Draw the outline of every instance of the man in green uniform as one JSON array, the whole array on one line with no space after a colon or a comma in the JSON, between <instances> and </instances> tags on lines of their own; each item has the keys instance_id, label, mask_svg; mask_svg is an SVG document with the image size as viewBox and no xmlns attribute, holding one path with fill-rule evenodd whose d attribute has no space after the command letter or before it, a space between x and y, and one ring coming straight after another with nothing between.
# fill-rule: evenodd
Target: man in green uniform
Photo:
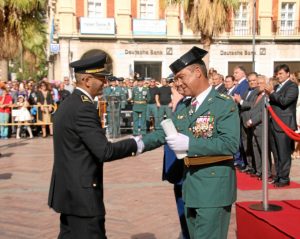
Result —
<instances>
[{"instance_id":1,"label":"man in green uniform","mask_svg":"<svg viewBox=\"0 0 300 239\"><path fill-rule=\"evenodd\" d=\"M121 100L123 96L123 91L121 87L117 86L116 82L118 78L114 76L112 76L108 78L108 79L110 83L109 87L105 88L104 95L104 99L106 100L107 104L107 111L108 131L108 135L111 137L115 138L119 136L120 134L120 120L121 104Z\"/></svg>"},{"instance_id":2,"label":"man in green uniform","mask_svg":"<svg viewBox=\"0 0 300 239\"><path fill-rule=\"evenodd\" d=\"M144 81L144 77L138 77L137 80L137 86L133 88L132 94L133 106L133 135L137 136L138 135L142 135L146 134L146 119L147 101L147 97L149 93L148 88L144 87L143 85Z\"/></svg>"},{"instance_id":3,"label":"man in green uniform","mask_svg":"<svg viewBox=\"0 0 300 239\"><path fill-rule=\"evenodd\" d=\"M213 89L209 84L207 76L207 69L202 59L207 52L197 47L193 48L169 66L175 75L175 80L181 88L184 96L192 96L191 100L188 100L178 108L172 117L172 120L178 132L172 135L166 137L164 130L157 130L150 134L143 136L142 140L145 146L139 146L138 152L151 150L165 143L177 154L182 153L188 155L184 158L185 168L183 187L183 197L185 205L185 214L187 221L190 237L193 239L226 239L230 220L231 208L232 203L236 200L236 178L232 155L237 151L239 144L239 118L237 108L231 97L220 94Z\"/></svg>"}]
</instances>

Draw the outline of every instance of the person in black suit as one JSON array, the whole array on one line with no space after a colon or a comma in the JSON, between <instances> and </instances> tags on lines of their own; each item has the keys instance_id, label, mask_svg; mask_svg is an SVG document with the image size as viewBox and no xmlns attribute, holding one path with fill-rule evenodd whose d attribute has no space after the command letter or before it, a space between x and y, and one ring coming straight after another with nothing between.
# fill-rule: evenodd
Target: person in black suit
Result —
<instances>
[{"instance_id":1,"label":"person in black suit","mask_svg":"<svg viewBox=\"0 0 300 239\"><path fill-rule=\"evenodd\" d=\"M105 129L102 128L96 108L93 103L94 97L100 94L106 81L106 76L110 74L103 68L107 58L105 54L100 54L95 56L76 61L69 65L74 68L77 86L71 95L62 102L54 117L54 163L48 201L48 205L60 214L60 232L58 238L62 239L66 238L79 239L85 238L90 239L106 239L105 226L105 209L103 199L103 163L125 157L134 155L137 151L137 140L133 139L128 139L113 143L109 142L105 135Z\"/></svg>"},{"instance_id":2,"label":"person in black suit","mask_svg":"<svg viewBox=\"0 0 300 239\"><path fill-rule=\"evenodd\" d=\"M242 172L245 172L250 174L253 175L256 173L255 165L252 148L252 130L249 130L246 125L246 122L249 116L248 115L252 105L257 95L257 74L256 72L252 72L248 74L249 89L248 87L247 91L241 96L236 94L234 97L235 101L238 103L240 116L241 120L241 138L242 142L240 149L241 154L243 155L242 159L245 160L243 164L247 166L246 167L241 169Z\"/></svg>"},{"instance_id":3,"label":"person in black suit","mask_svg":"<svg viewBox=\"0 0 300 239\"><path fill-rule=\"evenodd\" d=\"M212 85L215 89L215 90L221 94L226 94L227 90L225 87L224 82L224 76L220 74L216 73L212 76Z\"/></svg>"},{"instance_id":4,"label":"person in black suit","mask_svg":"<svg viewBox=\"0 0 300 239\"><path fill-rule=\"evenodd\" d=\"M270 85L266 86L265 91L269 96L271 106L276 114L290 129L295 130L297 129L296 118L296 106L298 95L298 87L295 83L290 80L290 71L288 65L284 64L276 66L275 70L276 78L277 76L279 83L273 90L273 86ZM274 180L274 187L283 187L289 185L290 181L289 177L291 165L291 155L293 151L294 147L294 141L287 136L282 130L276 122L271 118L270 121L270 143L271 151L273 155L275 163L276 173Z\"/></svg>"}]
</instances>

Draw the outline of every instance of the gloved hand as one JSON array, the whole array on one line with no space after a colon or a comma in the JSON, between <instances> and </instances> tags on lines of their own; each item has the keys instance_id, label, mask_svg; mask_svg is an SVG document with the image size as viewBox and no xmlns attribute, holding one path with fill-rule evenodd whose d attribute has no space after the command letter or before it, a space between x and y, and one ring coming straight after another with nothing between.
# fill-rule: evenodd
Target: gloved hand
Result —
<instances>
[{"instance_id":1,"label":"gloved hand","mask_svg":"<svg viewBox=\"0 0 300 239\"><path fill-rule=\"evenodd\" d=\"M141 136L137 136L132 138L136 141L137 146L137 150L136 155L138 155L142 153L145 147L143 140L142 142L142 138Z\"/></svg>"},{"instance_id":2,"label":"gloved hand","mask_svg":"<svg viewBox=\"0 0 300 239\"><path fill-rule=\"evenodd\" d=\"M171 135L166 137L165 139L171 149L176 153L176 152L180 152L187 151L189 147L189 137L183 134L179 133L177 134Z\"/></svg>"}]
</instances>

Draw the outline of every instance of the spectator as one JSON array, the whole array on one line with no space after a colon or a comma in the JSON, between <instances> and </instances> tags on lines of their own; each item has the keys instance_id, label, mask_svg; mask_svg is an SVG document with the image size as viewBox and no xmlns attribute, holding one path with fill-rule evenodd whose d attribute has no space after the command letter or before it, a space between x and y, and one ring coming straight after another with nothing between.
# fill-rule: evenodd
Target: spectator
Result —
<instances>
[{"instance_id":1,"label":"spectator","mask_svg":"<svg viewBox=\"0 0 300 239\"><path fill-rule=\"evenodd\" d=\"M60 83L59 86L58 95L59 93L59 102L58 102L59 104L65 100L68 96L70 96L71 93L69 91L65 89L65 87L64 83Z\"/></svg>"},{"instance_id":2,"label":"spectator","mask_svg":"<svg viewBox=\"0 0 300 239\"><path fill-rule=\"evenodd\" d=\"M215 90L221 94L225 94L226 93L226 89L224 83L224 76L220 74L217 74L217 73L212 76L212 85L215 89Z\"/></svg>"},{"instance_id":3,"label":"spectator","mask_svg":"<svg viewBox=\"0 0 300 239\"><path fill-rule=\"evenodd\" d=\"M11 95L8 92L5 86L2 86L2 94L0 97L0 123L2 124L6 124L9 122L9 118L11 113L11 106L13 102ZM8 139L8 126L5 125L1 125L0 128L0 133L1 139Z\"/></svg>"},{"instance_id":4,"label":"spectator","mask_svg":"<svg viewBox=\"0 0 300 239\"><path fill-rule=\"evenodd\" d=\"M49 126L50 135L53 135L52 118L53 104L54 104L52 96L48 85L45 81L41 81L40 85L40 89L37 91L37 95L38 115L38 123L42 124L42 136L44 139L47 135L46 130L46 125L50 125Z\"/></svg>"},{"instance_id":5,"label":"spectator","mask_svg":"<svg viewBox=\"0 0 300 239\"><path fill-rule=\"evenodd\" d=\"M28 103L23 95L19 95L18 98L16 105L18 109L18 113L15 119L16 122L23 123L23 122L27 123L31 120L31 116L30 113L27 108L28 107ZM20 135L21 128L20 124L17 128L16 137L16 139L20 139L21 138ZM33 138L31 127L28 125L29 126L24 126L28 128L27 129L30 138Z\"/></svg>"},{"instance_id":6,"label":"spectator","mask_svg":"<svg viewBox=\"0 0 300 239\"><path fill-rule=\"evenodd\" d=\"M224 83L226 90L226 94L232 96L234 95L232 94L235 88L234 80L235 82L235 80L233 76L232 75L228 75L228 77L227 75L224 81Z\"/></svg>"},{"instance_id":7,"label":"spectator","mask_svg":"<svg viewBox=\"0 0 300 239\"><path fill-rule=\"evenodd\" d=\"M160 122L164 119L164 115L166 114L166 118L171 118L172 112L172 92L171 88L168 84L166 80L167 79L162 79L162 87L159 88L159 92L158 93L159 97L158 112L158 117Z\"/></svg>"},{"instance_id":8,"label":"spectator","mask_svg":"<svg viewBox=\"0 0 300 239\"><path fill-rule=\"evenodd\" d=\"M64 83L65 90L69 91L71 94L74 90L74 87L70 81L69 77L65 76L63 81Z\"/></svg>"}]
</instances>

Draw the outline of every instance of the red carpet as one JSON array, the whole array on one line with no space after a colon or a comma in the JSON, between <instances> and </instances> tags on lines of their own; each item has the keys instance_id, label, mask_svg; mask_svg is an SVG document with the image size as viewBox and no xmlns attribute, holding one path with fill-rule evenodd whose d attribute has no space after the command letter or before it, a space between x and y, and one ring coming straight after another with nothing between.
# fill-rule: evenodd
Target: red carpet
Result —
<instances>
[{"instance_id":1,"label":"red carpet","mask_svg":"<svg viewBox=\"0 0 300 239\"><path fill-rule=\"evenodd\" d=\"M296 208L291 206L287 203L279 201L273 201L268 203L281 206L283 209L280 211L272 212L256 211L249 208L249 205L255 204L259 202L242 202L236 203L237 230L237 238L242 239L279 239L296 238L300 239L300 232L299 228L300 216L300 210Z\"/></svg>"},{"instance_id":2,"label":"red carpet","mask_svg":"<svg viewBox=\"0 0 300 239\"><path fill-rule=\"evenodd\" d=\"M236 170L237 180L237 188L241 190L261 190L262 188L262 181L256 179L258 178L255 177L250 177L248 174L239 172L240 171ZM291 182L289 186L278 188L276 188L271 184L268 185L268 189L285 189L300 188L300 184L293 182Z\"/></svg>"},{"instance_id":3,"label":"red carpet","mask_svg":"<svg viewBox=\"0 0 300 239\"><path fill-rule=\"evenodd\" d=\"M300 200L285 200L282 202L284 202L293 207L300 210Z\"/></svg>"}]
</instances>

